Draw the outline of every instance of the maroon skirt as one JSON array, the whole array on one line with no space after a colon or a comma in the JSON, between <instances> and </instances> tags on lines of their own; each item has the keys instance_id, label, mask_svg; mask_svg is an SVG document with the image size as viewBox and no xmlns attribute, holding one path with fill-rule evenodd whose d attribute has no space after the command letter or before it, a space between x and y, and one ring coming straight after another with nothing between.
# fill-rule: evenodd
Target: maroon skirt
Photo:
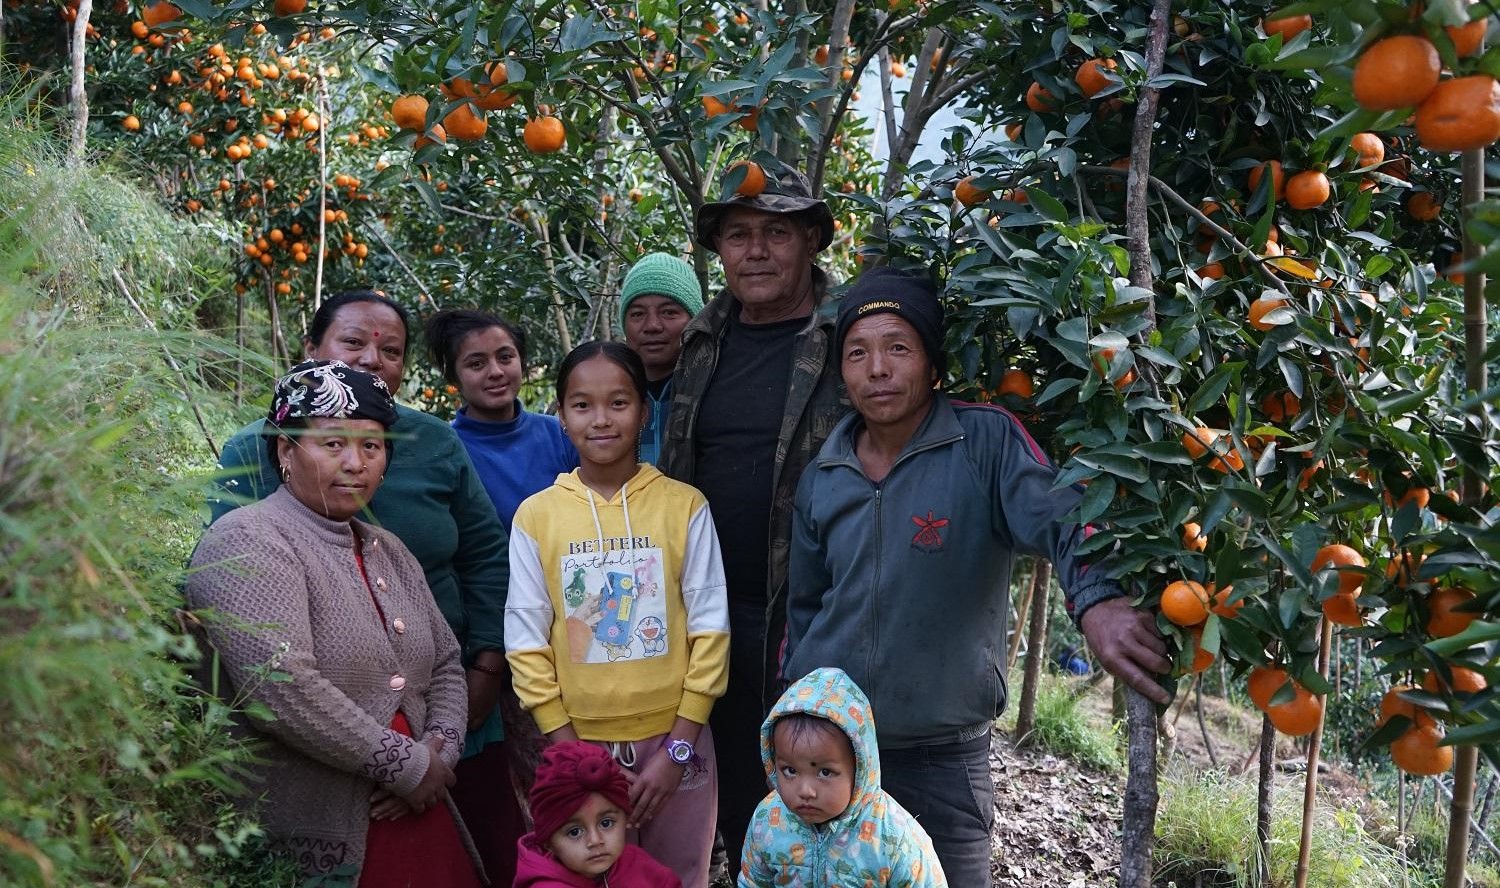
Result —
<instances>
[{"instance_id":1,"label":"maroon skirt","mask_svg":"<svg viewBox=\"0 0 1500 888\"><path fill-rule=\"evenodd\" d=\"M480 879L447 804L436 804L421 814L404 816L394 820L371 820L368 828L364 862L358 888L481 888ZM392 729L412 737L409 724L403 713L398 711L392 721Z\"/></svg>"}]
</instances>

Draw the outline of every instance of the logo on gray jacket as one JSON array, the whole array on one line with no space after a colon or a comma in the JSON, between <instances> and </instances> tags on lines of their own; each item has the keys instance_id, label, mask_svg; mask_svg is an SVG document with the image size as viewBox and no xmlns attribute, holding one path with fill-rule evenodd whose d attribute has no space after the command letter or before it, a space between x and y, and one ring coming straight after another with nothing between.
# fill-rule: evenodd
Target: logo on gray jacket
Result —
<instances>
[{"instance_id":1,"label":"logo on gray jacket","mask_svg":"<svg viewBox=\"0 0 1500 888\"><path fill-rule=\"evenodd\" d=\"M950 522L949 518L935 518L933 512L929 510L925 518L918 515L911 516L912 522L919 528L912 540L912 547L926 553L933 553L940 552L943 548L944 543L940 529L947 527Z\"/></svg>"}]
</instances>

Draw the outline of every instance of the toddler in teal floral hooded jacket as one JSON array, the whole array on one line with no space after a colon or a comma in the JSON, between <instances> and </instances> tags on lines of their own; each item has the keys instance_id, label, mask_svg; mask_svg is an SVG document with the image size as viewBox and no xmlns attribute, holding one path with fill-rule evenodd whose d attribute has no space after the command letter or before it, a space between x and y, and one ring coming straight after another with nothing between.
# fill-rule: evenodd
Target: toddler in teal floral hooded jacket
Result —
<instances>
[{"instance_id":1,"label":"toddler in teal floral hooded jacket","mask_svg":"<svg viewBox=\"0 0 1500 888\"><path fill-rule=\"evenodd\" d=\"M913 817L881 788L876 732L869 702L862 690L839 668L819 668L788 687L762 725L762 756L773 790L758 806L747 834L738 884L741 888L948 888L929 837Z\"/></svg>"}]
</instances>

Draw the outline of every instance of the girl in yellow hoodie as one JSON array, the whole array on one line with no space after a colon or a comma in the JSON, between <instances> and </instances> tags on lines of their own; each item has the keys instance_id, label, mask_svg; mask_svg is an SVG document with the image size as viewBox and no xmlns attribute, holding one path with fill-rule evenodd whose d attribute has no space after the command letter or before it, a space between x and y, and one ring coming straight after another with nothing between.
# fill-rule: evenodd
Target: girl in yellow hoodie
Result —
<instances>
[{"instance_id":1,"label":"girl in yellow hoodie","mask_svg":"<svg viewBox=\"0 0 1500 888\"><path fill-rule=\"evenodd\" d=\"M580 467L524 501L516 512L510 539L510 586L506 609L506 644L516 692L552 743L581 738L608 747L632 780L630 827L641 847L677 873L686 888L706 888L717 806L717 781L707 717L727 684L728 616L721 552L707 501L695 488L671 479L636 459L637 436L648 419L645 372L638 355L619 342L590 342L571 351L560 368L557 387L561 424L580 455Z\"/></svg>"}]
</instances>

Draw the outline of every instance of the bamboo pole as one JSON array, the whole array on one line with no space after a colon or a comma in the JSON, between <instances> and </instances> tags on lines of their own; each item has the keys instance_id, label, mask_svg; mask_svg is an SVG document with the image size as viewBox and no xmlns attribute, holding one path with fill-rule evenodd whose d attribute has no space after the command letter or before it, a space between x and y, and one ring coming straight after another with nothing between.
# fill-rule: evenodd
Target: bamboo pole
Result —
<instances>
[{"instance_id":1,"label":"bamboo pole","mask_svg":"<svg viewBox=\"0 0 1500 888\"><path fill-rule=\"evenodd\" d=\"M1316 802L1316 795L1319 753L1326 714L1327 698L1325 694L1321 699L1323 710L1309 741L1306 759L1306 775L1298 860L1294 882L1295 888L1306 888L1309 869L1312 823ZM1321 633L1319 663L1320 672L1326 680L1330 667L1332 630L1332 623L1325 618L1321 622Z\"/></svg>"},{"instance_id":2,"label":"bamboo pole","mask_svg":"<svg viewBox=\"0 0 1500 888\"><path fill-rule=\"evenodd\" d=\"M329 125L329 112L324 77L320 66L316 79L316 104L319 116L318 141L318 183L319 205L317 220L317 253L314 274L313 310L321 306L326 250L328 191L326 139Z\"/></svg>"},{"instance_id":3,"label":"bamboo pole","mask_svg":"<svg viewBox=\"0 0 1500 888\"><path fill-rule=\"evenodd\" d=\"M1007 660L1007 669L1013 669L1017 663L1022 640L1022 627L1028 625L1029 609L1032 601L1034 590L1034 583L1027 581L1023 586L1025 591L1018 605L1016 619L1011 634L1010 645ZM1040 559L1032 561L1032 571L1031 576L1033 580L1040 567Z\"/></svg>"},{"instance_id":4,"label":"bamboo pole","mask_svg":"<svg viewBox=\"0 0 1500 888\"><path fill-rule=\"evenodd\" d=\"M1460 746L1456 751L1456 763L1445 866L1444 888L1464 888L1478 757L1477 746ZM1464 320L1466 389L1475 395L1487 387L1484 357L1487 337L1483 273L1476 269L1464 273ZM1464 242L1465 258L1472 259L1479 255L1479 245L1473 236L1470 225L1472 210L1484 197L1484 150L1465 151L1461 159ZM1466 468L1462 480L1462 501L1472 506L1478 504L1483 494L1483 481L1473 470ZM1477 406L1473 412L1482 417L1483 406Z\"/></svg>"}]
</instances>

